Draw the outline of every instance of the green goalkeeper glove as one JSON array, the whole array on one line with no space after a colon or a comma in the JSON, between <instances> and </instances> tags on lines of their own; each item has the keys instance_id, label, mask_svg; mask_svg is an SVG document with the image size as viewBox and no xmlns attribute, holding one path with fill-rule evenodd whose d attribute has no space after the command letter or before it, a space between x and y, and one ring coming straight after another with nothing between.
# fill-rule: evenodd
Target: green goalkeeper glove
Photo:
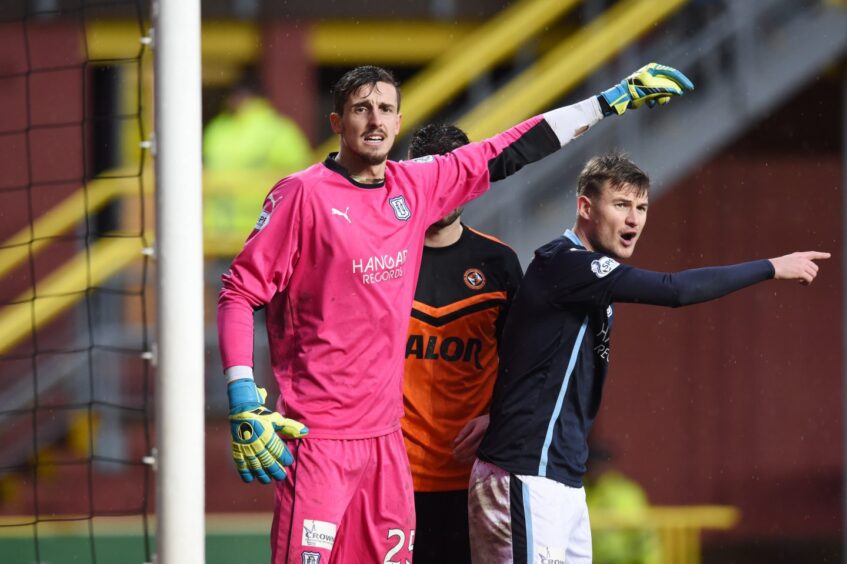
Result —
<instances>
[{"instance_id":1,"label":"green goalkeeper glove","mask_svg":"<svg viewBox=\"0 0 847 564\"><path fill-rule=\"evenodd\" d=\"M604 116L615 114L622 115L628 108L637 109L646 103L651 108L658 104L666 104L672 96L680 96L685 92L695 89L693 83L681 72L671 67L655 63L650 63L629 76L613 87L603 92L599 96Z\"/></svg>"},{"instance_id":2,"label":"green goalkeeper glove","mask_svg":"<svg viewBox=\"0 0 847 564\"><path fill-rule=\"evenodd\" d=\"M283 468L292 464L294 460L287 448L276 432L280 430L286 438L299 438L308 434L308 428L302 424L265 408L264 404L267 394L265 390L257 387L252 379L239 379L228 384L228 394L230 407L229 416L232 438L232 456L243 481L250 484L256 476L261 483L270 483L272 478L276 480L285 480L286 474Z\"/></svg>"}]
</instances>

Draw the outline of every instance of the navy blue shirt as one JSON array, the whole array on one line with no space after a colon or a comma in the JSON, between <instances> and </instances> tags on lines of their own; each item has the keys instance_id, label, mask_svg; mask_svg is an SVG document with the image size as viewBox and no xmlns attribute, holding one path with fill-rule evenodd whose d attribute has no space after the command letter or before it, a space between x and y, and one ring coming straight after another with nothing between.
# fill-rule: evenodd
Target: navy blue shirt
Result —
<instances>
[{"instance_id":1,"label":"navy blue shirt","mask_svg":"<svg viewBox=\"0 0 847 564\"><path fill-rule=\"evenodd\" d=\"M581 487L588 454L587 438L599 409L610 356L610 337L614 322L614 302L642 303L675 307L709 300L773 277L774 271L770 261L763 260L722 267L696 269L675 273L661 273L632 268L602 254L586 250L570 229L566 234L539 248L523 279L507 319L500 348L500 365L492 402L489 427L478 452L479 457L515 474L543 476L573 487Z\"/></svg>"}]
</instances>

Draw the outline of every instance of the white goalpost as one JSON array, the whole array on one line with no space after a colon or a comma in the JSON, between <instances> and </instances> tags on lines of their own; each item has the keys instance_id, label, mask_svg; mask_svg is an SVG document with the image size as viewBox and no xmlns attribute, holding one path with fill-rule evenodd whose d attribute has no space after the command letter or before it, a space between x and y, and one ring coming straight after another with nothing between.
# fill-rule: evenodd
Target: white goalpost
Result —
<instances>
[{"instance_id":1,"label":"white goalpost","mask_svg":"<svg viewBox=\"0 0 847 564\"><path fill-rule=\"evenodd\" d=\"M205 562L204 491L204 331L203 298L201 112L200 0L159 0L153 3L155 66L157 255L158 259L157 312L158 358L156 414L158 457L156 524L157 528L157 563L162 564L199 564Z\"/></svg>"}]
</instances>

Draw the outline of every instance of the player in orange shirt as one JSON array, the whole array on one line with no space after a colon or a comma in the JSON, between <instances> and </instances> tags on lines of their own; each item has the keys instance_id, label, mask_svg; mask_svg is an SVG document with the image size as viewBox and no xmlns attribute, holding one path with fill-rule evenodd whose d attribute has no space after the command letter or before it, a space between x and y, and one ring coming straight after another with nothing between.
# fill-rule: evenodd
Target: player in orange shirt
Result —
<instances>
[{"instance_id":1,"label":"player in orange shirt","mask_svg":"<svg viewBox=\"0 0 847 564\"><path fill-rule=\"evenodd\" d=\"M412 470L417 524L414 553L416 564L470 563L467 503L468 485L471 466L488 422L488 410L498 366L498 340L508 307L522 274L515 252L500 241L463 225L460 220L461 207L427 229L421 268L413 305L406 351L403 432ZM446 153L469 142L463 130L450 125L428 125L415 134L409 152L410 159Z\"/></svg>"}]
</instances>

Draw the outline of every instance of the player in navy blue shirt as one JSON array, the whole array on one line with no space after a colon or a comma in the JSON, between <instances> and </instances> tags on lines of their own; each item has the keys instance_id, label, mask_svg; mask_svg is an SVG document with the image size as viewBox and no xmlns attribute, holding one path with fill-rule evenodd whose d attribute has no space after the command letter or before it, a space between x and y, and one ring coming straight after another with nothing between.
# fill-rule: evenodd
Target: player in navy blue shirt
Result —
<instances>
[{"instance_id":1,"label":"player in navy blue shirt","mask_svg":"<svg viewBox=\"0 0 847 564\"><path fill-rule=\"evenodd\" d=\"M501 342L499 370L490 413L490 425L479 450L470 483L469 512L473 561L478 563L591 562L591 537L582 479L588 454L587 438L599 409L608 365L615 302L639 303L675 307L711 300L767 279L794 280L810 285L819 270L814 260L829 258L829 253L807 252L727 266L696 269L675 273L660 273L634 268L617 261L630 258L647 219L649 177L625 156L612 154L590 159L577 180L577 222L572 230L537 249L512 305Z\"/></svg>"}]
</instances>

